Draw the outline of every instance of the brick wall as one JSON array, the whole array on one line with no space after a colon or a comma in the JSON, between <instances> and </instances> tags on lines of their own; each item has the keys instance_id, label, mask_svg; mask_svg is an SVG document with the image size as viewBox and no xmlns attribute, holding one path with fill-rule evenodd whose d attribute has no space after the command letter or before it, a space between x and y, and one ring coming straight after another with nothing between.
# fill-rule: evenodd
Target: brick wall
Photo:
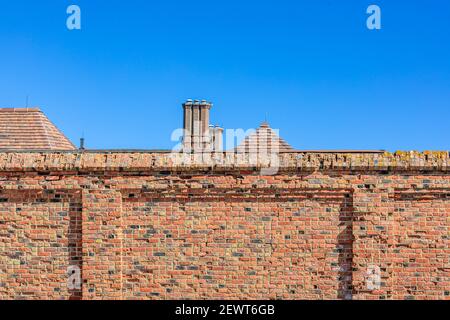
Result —
<instances>
[{"instance_id":1,"label":"brick wall","mask_svg":"<svg viewBox=\"0 0 450 320\"><path fill-rule=\"evenodd\" d=\"M270 159L254 160L242 155L216 154L206 164L195 156L187 160L167 153L137 152L30 152L26 153L0 153L0 299L175 299L186 298L211 299L450 299L450 192L449 157L447 152L373 153L282 153L277 161L278 171L273 175L261 175L260 169L270 164ZM76 266L81 270L82 285L80 289L67 289L67 266ZM379 272L381 283L374 288L369 285L371 269Z\"/></svg>"}]
</instances>

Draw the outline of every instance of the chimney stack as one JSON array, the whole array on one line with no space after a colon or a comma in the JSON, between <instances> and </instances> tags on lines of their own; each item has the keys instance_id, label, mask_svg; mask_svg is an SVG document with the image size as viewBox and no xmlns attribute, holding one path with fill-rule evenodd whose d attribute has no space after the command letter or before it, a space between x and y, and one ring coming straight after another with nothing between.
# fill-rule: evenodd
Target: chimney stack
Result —
<instances>
[{"instance_id":1,"label":"chimney stack","mask_svg":"<svg viewBox=\"0 0 450 320\"><path fill-rule=\"evenodd\" d=\"M217 125L215 126L211 125L209 126L209 130L211 145L211 150L214 152L219 152L223 150L223 128L222 128Z\"/></svg>"},{"instance_id":2,"label":"chimney stack","mask_svg":"<svg viewBox=\"0 0 450 320\"><path fill-rule=\"evenodd\" d=\"M183 105L184 114L183 115L183 127L184 131L183 142L183 150L187 151L191 151L192 141L192 127L193 129L192 120L192 107L193 101L189 98Z\"/></svg>"},{"instance_id":3,"label":"chimney stack","mask_svg":"<svg viewBox=\"0 0 450 320\"><path fill-rule=\"evenodd\" d=\"M187 152L200 152L209 151L211 147L211 140L209 126L209 114L212 104L203 99L202 101L189 99L183 104L184 116L183 125L184 131L183 146L183 150Z\"/></svg>"}]
</instances>

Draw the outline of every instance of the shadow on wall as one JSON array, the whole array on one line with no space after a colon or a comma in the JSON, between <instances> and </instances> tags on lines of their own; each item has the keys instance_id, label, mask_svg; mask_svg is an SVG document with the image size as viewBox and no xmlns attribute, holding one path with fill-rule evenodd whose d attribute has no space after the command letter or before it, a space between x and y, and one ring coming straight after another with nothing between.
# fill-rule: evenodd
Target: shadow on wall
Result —
<instances>
[{"instance_id":1,"label":"shadow on wall","mask_svg":"<svg viewBox=\"0 0 450 320\"><path fill-rule=\"evenodd\" d=\"M70 217L68 233L68 249L69 259L68 264L71 268L76 267L74 268L78 270L78 274L72 274L75 276L79 276L80 281L79 286L75 285L73 289L69 289L69 300L82 300L82 232L82 202L75 202L71 201L69 208L69 213ZM70 280L70 274L69 277Z\"/></svg>"},{"instance_id":2,"label":"shadow on wall","mask_svg":"<svg viewBox=\"0 0 450 320\"><path fill-rule=\"evenodd\" d=\"M350 193L349 197L345 199L344 203L341 205L339 215L339 226L344 228L338 235L336 249L338 253L338 263L339 267L338 278L339 285L338 292L338 299L351 300L353 296L352 277L353 251L353 199L352 195Z\"/></svg>"}]
</instances>

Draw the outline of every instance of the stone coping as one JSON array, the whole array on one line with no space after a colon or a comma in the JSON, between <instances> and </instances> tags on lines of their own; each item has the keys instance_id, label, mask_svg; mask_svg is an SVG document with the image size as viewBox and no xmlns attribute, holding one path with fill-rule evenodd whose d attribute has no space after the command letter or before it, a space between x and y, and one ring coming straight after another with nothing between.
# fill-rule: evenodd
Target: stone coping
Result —
<instances>
[{"instance_id":1,"label":"stone coping","mask_svg":"<svg viewBox=\"0 0 450 320\"><path fill-rule=\"evenodd\" d=\"M408 171L447 172L450 164L448 151L429 151L419 152L415 151L379 152L322 152L306 151L286 152L271 156L259 156L255 154L218 153L190 154L173 153L160 151L84 151L77 150L70 152L64 151L0 152L0 172L41 172L45 173L56 172L150 172L193 172L197 171L214 173L234 171L247 171L256 173L262 169L269 168L274 174L278 172L324 171Z\"/></svg>"}]
</instances>

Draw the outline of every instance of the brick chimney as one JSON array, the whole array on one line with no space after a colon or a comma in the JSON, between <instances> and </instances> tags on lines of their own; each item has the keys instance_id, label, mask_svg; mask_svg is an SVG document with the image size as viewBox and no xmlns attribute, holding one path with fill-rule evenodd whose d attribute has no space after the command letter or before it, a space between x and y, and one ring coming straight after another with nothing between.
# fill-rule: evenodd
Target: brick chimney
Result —
<instances>
[{"instance_id":1,"label":"brick chimney","mask_svg":"<svg viewBox=\"0 0 450 320\"><path fill-rule=\"evenodd\" d=\"M188 99L183 105L184 114L183 119L184 136L183 141L183 150L187 152L199 152L210 151L211 145L211 139L209 125L210 116L209 115L212 104L204 100L194 100Z\"/></svg>"}]
</instances>

